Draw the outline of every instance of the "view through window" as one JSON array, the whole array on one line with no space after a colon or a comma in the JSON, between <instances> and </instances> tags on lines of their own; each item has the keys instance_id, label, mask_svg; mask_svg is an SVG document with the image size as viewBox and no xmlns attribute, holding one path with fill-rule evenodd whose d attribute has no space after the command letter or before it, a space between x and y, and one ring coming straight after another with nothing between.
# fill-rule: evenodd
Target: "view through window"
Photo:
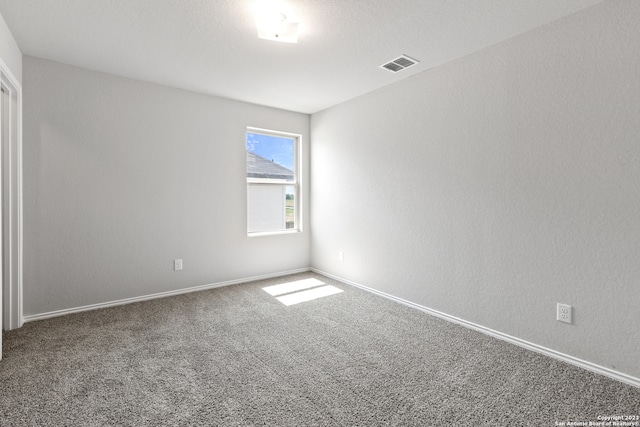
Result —
<instances>
[{"instance_id":1,"label":"view through window","mask_svg":"<svg viewBox=\"0 0 640 427\"><path fill-rule=\"evenodd\" d=\"M247 192L247 228L249 234L254 233L276 232L291 230L295 231L299 230L298 214L299 210L298 160L299 152L299 136L295 135L249 128L246 134L246 170Z\"/></svg>"}]
</instances>

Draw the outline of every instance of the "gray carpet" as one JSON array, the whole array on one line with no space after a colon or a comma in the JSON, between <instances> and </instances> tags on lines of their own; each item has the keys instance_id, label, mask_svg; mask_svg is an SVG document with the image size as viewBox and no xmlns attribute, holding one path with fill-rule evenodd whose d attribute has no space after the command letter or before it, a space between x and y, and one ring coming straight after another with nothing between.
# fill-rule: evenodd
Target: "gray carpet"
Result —
<instances>
[{"instance_id":1,"label":"gray carpet","mask_svg":"<svg viewBox=\"0 0 640 427\"><path fill-rule=\"evenodd\" d=\"M19 330L3 333L3 360L0 364L0 426L200 425L243 426L256 425L287 426L483 426L554 426L555 422L596 421L599 415L640 415L640 390L450 323L311 273L211 290L29 323ZM313 276L345 292L286 307L261 287Z\"/></svg>"}]
</instances>

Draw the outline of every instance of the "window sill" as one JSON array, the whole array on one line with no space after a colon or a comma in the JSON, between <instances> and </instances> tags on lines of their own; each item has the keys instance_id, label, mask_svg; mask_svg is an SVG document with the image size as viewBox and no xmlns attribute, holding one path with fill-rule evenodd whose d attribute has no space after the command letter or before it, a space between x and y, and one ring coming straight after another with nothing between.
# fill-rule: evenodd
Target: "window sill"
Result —
<instances>
[{"instance_id":1,"label":"window sill","mask_svg":"<svg viewBox=\"0 0 640 427\"><path fill-rule=\"evenodd\" d=\"M247 233L247 237L251 237L270 236L277 235L296 234L301 232L301 230L299 229L291 229L289 230L274 231L266 232L251 232Z\"/></svg>"}]
</instances>

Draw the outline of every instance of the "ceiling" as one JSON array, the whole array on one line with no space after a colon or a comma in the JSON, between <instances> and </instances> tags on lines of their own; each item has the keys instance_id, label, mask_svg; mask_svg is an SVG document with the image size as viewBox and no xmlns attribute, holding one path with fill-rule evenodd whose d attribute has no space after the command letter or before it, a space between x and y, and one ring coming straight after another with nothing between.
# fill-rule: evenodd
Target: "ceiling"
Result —
<instances>
[{"instance_id":1,"label":"ceiling","mask_svg":"<svg viewBox=\"0 0 640 427\"><path fill-rule=\"evenodd\" d=\"M0 0L0 10L23 54L126 77L298 112L313 113L497 43L602 1L598 0L54 0ZM299 43L290 44L258 39L255 21L256 6L266 1L277 2L289 19L300 21ZM403 54L419 60L419 64L395 74L377 67Z\"/></svg>"}]
</instances>

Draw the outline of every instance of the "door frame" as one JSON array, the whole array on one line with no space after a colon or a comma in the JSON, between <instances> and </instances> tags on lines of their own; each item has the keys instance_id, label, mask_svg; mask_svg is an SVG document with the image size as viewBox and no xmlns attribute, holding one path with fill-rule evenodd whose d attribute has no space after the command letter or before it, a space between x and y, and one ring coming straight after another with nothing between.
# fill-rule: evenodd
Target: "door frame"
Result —
<instances>
[{"instance_id":1,"label":"door frame","mask_svg":"<svg viewBox=\"0 0 640 427\"><path fill-rule=\"evenodd\" d=\"M7 95L2 95L3 133L2 143L0 147L0 167L2 198L2 247L1 256L3 268L2 273L2 310L0 310L3 329L10 330L21 327L24 323L23 314L23 215L22 182L22 87L0 57L0 85Z\"/></svg>"}]
</instances>

